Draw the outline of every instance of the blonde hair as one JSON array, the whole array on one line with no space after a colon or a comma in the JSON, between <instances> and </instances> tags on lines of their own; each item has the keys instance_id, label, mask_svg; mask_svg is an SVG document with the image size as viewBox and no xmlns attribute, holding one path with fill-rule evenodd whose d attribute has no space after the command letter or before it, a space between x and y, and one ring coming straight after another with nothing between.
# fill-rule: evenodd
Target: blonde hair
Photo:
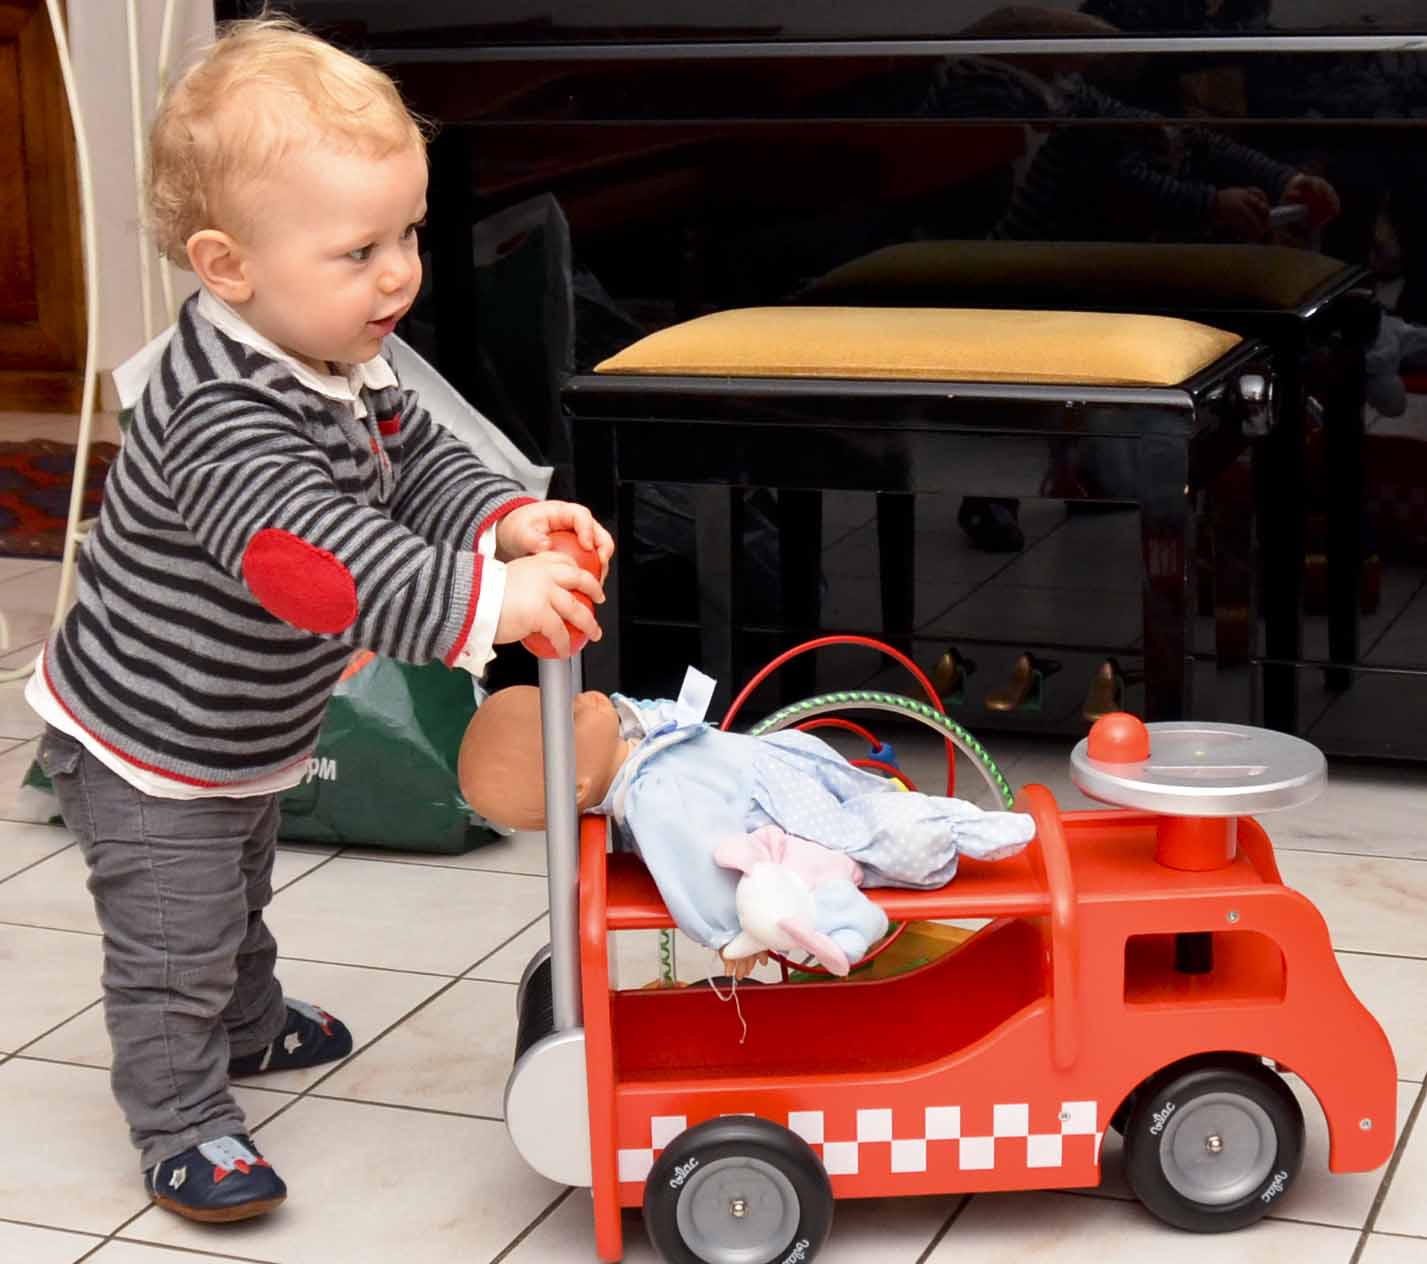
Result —
<instances>
[{"instance_id":1,"label":"blonde hair","mask_svg":"<svg viewBox=\"0 0 1427 1264\"><path fill-rule=\"evenodd\" d=\"M150 232L160 252L177 265L188 268L186 241L201 229L225 225L242 232L254 217L245 211L244 186L265 175L291 147L315 140L378 159L415 145L423 150L430 126L408 110L389 76L307 32L288 18L266 15L227 24L163 97L152 126L146 177Z\"/></svg>"}]
</instances>

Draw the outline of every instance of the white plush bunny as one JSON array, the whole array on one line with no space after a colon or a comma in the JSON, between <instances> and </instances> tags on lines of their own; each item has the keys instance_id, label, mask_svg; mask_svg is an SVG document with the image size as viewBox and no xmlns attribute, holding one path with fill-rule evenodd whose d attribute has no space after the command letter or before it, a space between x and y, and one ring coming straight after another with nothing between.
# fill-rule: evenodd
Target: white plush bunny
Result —
<instances>
[{"instance_id":1,"label":"white plush bunny","mask_svg":"<svg viewBox=\"0 0 1427 1264\"><path fill-rule=\"evenodd\" d=\"M714 858L720 865L743 871L734 898L742 931L720 950L726 960L735 961L770 950L782 953L805 951L835 975L846 975L872 944L887 932L887 915L861 892L862 869L846 854L794 836L770 825L738 838L725 840L715 848Z\"/></svg>"}]
</instances>

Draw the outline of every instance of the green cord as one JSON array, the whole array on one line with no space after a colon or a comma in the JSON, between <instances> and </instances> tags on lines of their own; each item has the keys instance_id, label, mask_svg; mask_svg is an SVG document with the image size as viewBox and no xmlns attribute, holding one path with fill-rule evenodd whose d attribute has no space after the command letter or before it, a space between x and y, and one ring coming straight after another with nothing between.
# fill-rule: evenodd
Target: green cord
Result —
<instances>
[{"instance_id":1,"label":"green cord","mask_svg":"<svg viewBox=\"0 0 1427 1264\"><path fill-rule=\"evenodd\" d=\"M665 928L659 931L659 945L658 949L659 961L660 981L667 985L673 985L676 980L675 945L673 929Z\"/></svg>"},{"instance_id":2,"label":"green cord","mask_svg":"<svg viewBox=\"0 0 1427 1264\"><path fill-rule=\"evenodd\" d=\"M819 695L786 706L754 725L749 731L751 735L761 735L787 727L812 713L833 710L843 706L870 706L878 709L899 711L941 732L976 765L1009 810L1014 807L1015 795L994 761L977 739L961 726L931 705L899 694L867 690L850 690Z\"/></svg>"}]
</instances>

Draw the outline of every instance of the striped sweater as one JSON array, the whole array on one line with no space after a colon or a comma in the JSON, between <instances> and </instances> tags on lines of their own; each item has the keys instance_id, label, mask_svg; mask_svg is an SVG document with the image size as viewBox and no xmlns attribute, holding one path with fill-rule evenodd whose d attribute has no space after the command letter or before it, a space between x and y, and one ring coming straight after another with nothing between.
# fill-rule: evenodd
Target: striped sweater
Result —
<instances>
[{"instance_id":1,"label":"striped sweater","mask_svg":"<svg viewBox=\"0 0 1427 1264\"><path fill-rule=\"evenodd\" d=\"M107 480L100 520L79 555L77 601L47 643L43 659L48 689L88 736L137 767L197 786L233 785L270 775L304 759L313 749L330 694L354 646L410 662L453 661L465 645L479 594L483 558L474 551L480 532L526 499L517 484L490 471L398 385L359 391L363 411L302 384L289 367L231 339L202 316L196 297L185 304L173 336L135 409L132 427Z\"/></svg>"}]
</instances>

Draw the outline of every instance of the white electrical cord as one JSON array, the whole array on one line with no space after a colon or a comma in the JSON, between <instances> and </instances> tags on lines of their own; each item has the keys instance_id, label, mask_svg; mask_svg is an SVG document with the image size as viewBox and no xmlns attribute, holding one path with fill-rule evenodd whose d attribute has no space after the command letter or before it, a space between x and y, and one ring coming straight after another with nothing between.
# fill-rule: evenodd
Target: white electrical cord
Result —
<instances>
[{"instance_id":1,"label":"white electrical cord","mask_svg":"<svg viewBox=\"0 0 1427 1264\"><path fill-rule=\"evenodd\" d=\"M85 279L86 345L75 461L58 589L51 626L60 624L72 600L77 552L89 526L83 516L83 502L92 437L98 367L99 295L99 257L94 193L88 143L75 82L66 28L57 0L46 1L75 141L81 205L82 253ZM139 72L137 22L134 0L128 0L129 72L139 230L140 267L145 339L152 337L152 300L143 233L143 176L145 164L142 82ZM176 0L165 0L160 37L158 80L160 94L167 82ZM176 316L170 276L165 262L161 274L165 309L171 322ZM20 668L0 670L0 683L9 683L28 678L33 668L33 661Z\"/></svg>"},{"instance_id":2,"label":"white electrical cord","mask_svg":"<svg viewBox=\"0 0 1427 1264\"><path fill-rule=\"evenodd\" d=\"M135 171L136 232L139 266L140 294L145 345L154 337L153 294L146 234L144 230L145 213L144 180L143 94L139 57L139 40L137 0L126 0L126 22L128 51L133 162Z\"/></svg>"},{"instance_id":3,"label":"white electrical cord","mask_svg":"<svg viewBox=\"0 0 1427 1264\"><path fill-rule=\"evenodd\" d=\"M92 177L87 140L75 86L67 38L58 0L46 0L74 135L79 181L86 309L86 344L76 458L70 497L59 590L52 623L58 624L67 609L72 594L75 553L79 542L88 453L92 433L97 373L99 314L97 236ZM34 664L28 663L23 667L0 672L0 684L28 678Z\"/></svg>"},{"instance_id":4,"label":"white electrical cord","mask_svg":"<svg viewBox=\"0 0 1427 1264\"><path fill-rule=\"evenodd\" d=\"M160 31L157 78L157 93L161 101L168 85L176 0L165 0ZM159 260L159 272L164 309L168 323L176 322L178 315L172 279L172 266L166 255L160 255ZM142 145L144 132L138 133ZM142 189L142 174L138 178ZM143 166L137 169L141 174ZM139 91L136 85L133 90Z\"/></svg>"},{"instance_id":5,"label":"white electrical cord","mask_svg":"<svg viewBox=\"0 0 1427 1264\"><path fill-rule=\"evenodd\" d=\"M61 576L53 622L59 624L72 598L76 553L82 534L83 502L87 473L87 456L91 445L98 365L99 305L99 256L93 182L88 145L64 22L57 0L46 0L54 37L74 135L79 176L86 303L86 344L79 426L76 443L76 457L68 513L68 524L61 563Z\"/></svg>"}]
</instances>

